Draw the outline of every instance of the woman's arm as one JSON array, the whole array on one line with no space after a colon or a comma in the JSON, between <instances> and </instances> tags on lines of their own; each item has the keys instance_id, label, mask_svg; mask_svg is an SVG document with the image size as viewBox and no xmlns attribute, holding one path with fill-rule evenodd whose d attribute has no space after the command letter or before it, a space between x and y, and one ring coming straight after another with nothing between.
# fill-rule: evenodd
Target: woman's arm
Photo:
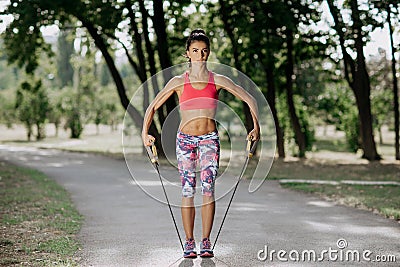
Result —
<instances>
[{"instance_id":1,"label":"woman's arm","mask_svg":"<svg viewBox=\"0 0 400 267\"><path fill-rule=\"evenodd\" d=\"M226 90L232 94L236 97L243 101L249 106L251 115L253 120L254 128L249 134L253 141L259 140L260 136L260 129L258 115L258 108L257 103L253 96L250 95L245 89L238 85L233 82L232 80L225 76L221 75L215 75L215 80L216 86Z\"/></svg>"},{"instance_id":2,"label":"woman's arm","mask_svg":"<svg viewBox=\"0 0 400 267\"><path fill-rule=\"evenodd\" d=\"M155 141L154 137L148 134L149 129L155 113L157 109L161 107L173 93L177 91L177 89L184 83L180 82L180 77L175 77L170 80L162 90L158 93L154 99L150 104L147 109L145 113L143 121L142 134L142 140L145 146L149 146Z\"/></svg>"}]
</instances>

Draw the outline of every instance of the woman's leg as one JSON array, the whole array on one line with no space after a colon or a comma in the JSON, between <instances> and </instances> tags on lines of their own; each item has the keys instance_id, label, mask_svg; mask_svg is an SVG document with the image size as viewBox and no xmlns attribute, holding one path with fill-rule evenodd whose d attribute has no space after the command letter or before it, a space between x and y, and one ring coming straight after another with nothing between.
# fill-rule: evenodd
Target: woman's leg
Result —
<instances>
[{"instance_id":1,"label":"woman's leg","mask_svg":"<svg viewBox=\"0 0 400 267\"><path fill-rule=\"evenodd\" d=\"M194 201L194 197L182 197L182 201L181 212L183 225L186 237L186 240L190 239L194 239L193 231L194 229L195 212Z\"/></svg>"},{"instance_id":2,"label":"woman's leg","mask_svg":"<svg viewBox=\"0 0 400 267\"><path fill-rule=\"evenodd\" d=\"M209 238L212 228L214 219L215 209L215 205L214 196L207 196L203 195L203 203L201 211L202 215L202 240L205 238Z\"/></svg>"},{"instance_id":3,"label":"woman's leg","mask_svg":"<svg viewBox=\"0 0 400 267\"><path fill-rule=\"evenodd\" d=\"M182 186L182 192L181 211L182 221L186 237L186 240L195 239L193 234L195 215L194 198L196 183L196 157L197 155L195 147L190 141L192 141L189 138L181 133L178 133L177 138L176 149L178 165L178 168Z\"/></svg>"},{"instance_id":4,"label":"woman's leg","mask_svg":"<svg viewBox=\"0 0 400 267\"><path fill-rule=\"evenodd\" d=\"M202 214L202 240L205 238L209 238L212 229L214 218L215 210L214 187L219 165L219 158L220 148L219 139L217 133L211 134L211 138L201 141L199 147L200 153L199 157L200 159L201 173L202 193L203 197Z\"/></svg>"}]
</instances>

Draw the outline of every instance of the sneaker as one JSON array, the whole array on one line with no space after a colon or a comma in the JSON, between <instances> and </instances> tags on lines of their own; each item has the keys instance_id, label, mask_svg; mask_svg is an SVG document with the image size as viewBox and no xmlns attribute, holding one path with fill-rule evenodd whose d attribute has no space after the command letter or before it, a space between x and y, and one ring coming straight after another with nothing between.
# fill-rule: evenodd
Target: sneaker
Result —
<instances>
[{"instance_id":1,"label":"sneaker","mask_svg":"<svg viewBox=\"0 0 400 267\"><path fill-rule=\"evenodd\" d=\"M197 256L195 240L191 238L187 240L186 241L184 247L184 253L183 257L186 258L196 258Z\"/></svg>"},{"instance_id":2,"label":"sneaker","mask_svg":"<svg viewBox=\"0 0 400 267\"><path fill-rule=\"evenodd\" d=\"M200 244L200 257L212 257L214 256L213 251L211 247L211 243L209 239L208 238L204 238Z\"/></svg>"}]
</instances>

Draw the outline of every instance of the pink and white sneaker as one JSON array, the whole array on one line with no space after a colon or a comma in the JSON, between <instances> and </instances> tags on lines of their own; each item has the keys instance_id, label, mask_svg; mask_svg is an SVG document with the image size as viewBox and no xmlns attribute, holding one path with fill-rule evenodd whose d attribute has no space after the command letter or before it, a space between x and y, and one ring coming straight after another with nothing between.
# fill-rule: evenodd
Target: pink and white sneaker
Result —
<instances>
[{"instance_id":1,"label":"pink and white sneaker","mask_svg":"<svg viewBox=\"0 0 400 267\"><path fill-rule=\"evenodd\" d=\"M191 239L186 240L184 247L184 253L183 257L186 258L196 258L197 256L195 240L193 238L189 238Z\"/></svg>"},{"instance_id":2,"label":"pink and white sneaker","mask_svg":"<svg viewBox=\"0 0 400 267\"><path fill-rule=\"evenodd\" d=\"M204 238L200 243L200 257L204 257L204 258L208 257L212 257L214 256L213 252L209 238Z\"/></svg>"}]
</instances>

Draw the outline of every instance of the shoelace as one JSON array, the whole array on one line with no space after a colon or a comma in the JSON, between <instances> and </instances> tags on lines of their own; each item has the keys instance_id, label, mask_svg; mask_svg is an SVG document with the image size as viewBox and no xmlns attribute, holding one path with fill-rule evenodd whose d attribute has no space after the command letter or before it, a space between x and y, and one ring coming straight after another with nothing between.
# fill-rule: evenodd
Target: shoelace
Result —
<instances>
[{"instance_id":1,"label":"shoelace","mask_svg":"<svg viewBox=\"0 0 400 267\"><path fill-rule=\"evenodd\" d=\"M186 250L190 250L194 248L194 244L195 244L194 240L190 240L186 241L186 242L185 246Z\"/></svg>"},{"instance_id":2,"label":"shoelace","mask_svg":"<svg viewBox=\"0 0 400 267\"><path fill-rule=\"evenodd\" d=\"M205 239L202 241L203 247L203 249L210 249L211 247L211 243L209 239Z\"/></svg>"}]
</instances>

